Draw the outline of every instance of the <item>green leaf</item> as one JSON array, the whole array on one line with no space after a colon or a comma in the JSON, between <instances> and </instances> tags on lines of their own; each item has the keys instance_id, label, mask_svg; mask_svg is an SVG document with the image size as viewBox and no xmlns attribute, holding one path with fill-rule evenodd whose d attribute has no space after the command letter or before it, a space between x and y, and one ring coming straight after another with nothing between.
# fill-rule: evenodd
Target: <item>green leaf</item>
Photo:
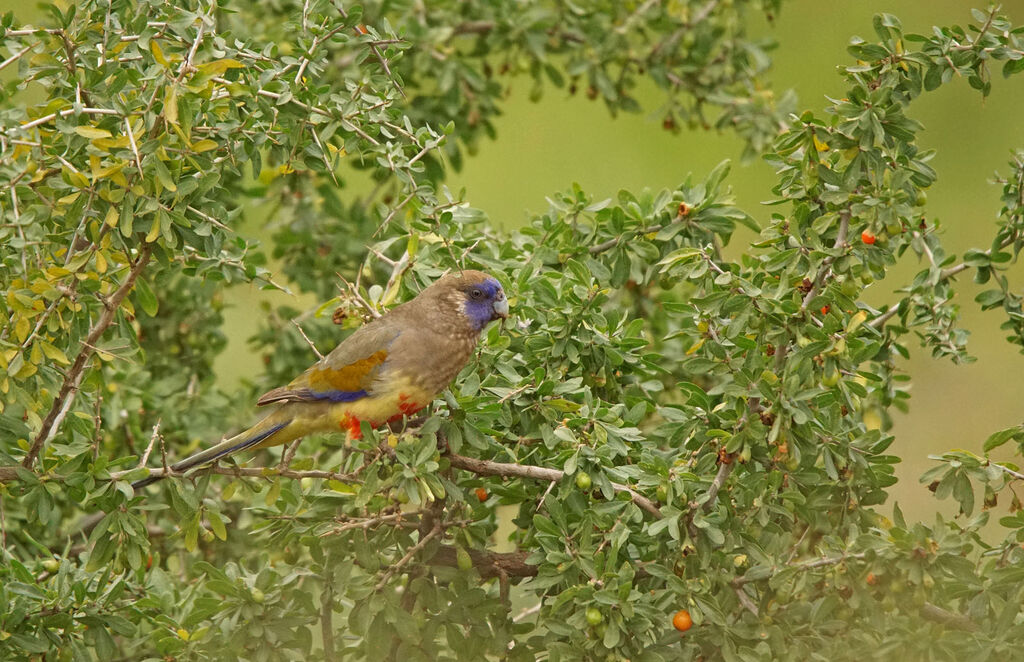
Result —
<instances>
[{"instance_id":1,"label":"green leaf","mask_svg":"<svg viewBox=\"0 0 1024 662\"><path fill-rule=\"evenodd\" d=\"M77 134L90 139L110 138L111 136L110 132L96 127L86 125L88 126L79 126L74 129Z\"/></svg>"},{"instance_id":2,"label":"green leaf","mask_svg":"<svg viewBox=\"0 0 1024 662\"><path fill-rule=\"evenodd\" d=\"M984 443L983 449L986 453L998 447L1013 439L1024 439L1024 425L1020 425L1001 430L989 436Z\"/></svg>"},{"instance_id":3,"label":"green leaf","mask_svg":"<svg viewBox=\"0 0 1024 662\"><path fill-rule=\"evenodd\" d=\"M145 313L151 317L155 317L157 313L159 304L158 300L156 296L145 278L141 276L136 279L135 285L139 303Z\"/></svg>"}]
</instances>

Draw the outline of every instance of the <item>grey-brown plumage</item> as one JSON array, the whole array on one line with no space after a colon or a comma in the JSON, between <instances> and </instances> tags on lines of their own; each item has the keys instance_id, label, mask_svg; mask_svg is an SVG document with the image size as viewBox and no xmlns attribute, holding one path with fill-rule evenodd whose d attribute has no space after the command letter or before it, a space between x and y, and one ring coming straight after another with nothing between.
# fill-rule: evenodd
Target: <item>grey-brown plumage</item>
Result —
<instances>
[{"instance_id":1,"label":"grey-brown plumage","mask_svg":"<svg viewBox=\"0 0 1024 662\"><path fill-rule=\"evenodd\" d=\"M270 413L252 428L171 466L176 472L211 462L240 450L278 445L315 432L342 429L355 439L361 435L361 422L375 427L414 413L425 406L453 379L472 356L482 330L494 319L507 317L509 305L499 282L481 271L466 270L445 275L408 302L358 329L335 349L287 385L269 391L258 400L257 405L274 407ZM137 488L160 479L153 476L136 484Z\"/></svg>"}]
</instances>

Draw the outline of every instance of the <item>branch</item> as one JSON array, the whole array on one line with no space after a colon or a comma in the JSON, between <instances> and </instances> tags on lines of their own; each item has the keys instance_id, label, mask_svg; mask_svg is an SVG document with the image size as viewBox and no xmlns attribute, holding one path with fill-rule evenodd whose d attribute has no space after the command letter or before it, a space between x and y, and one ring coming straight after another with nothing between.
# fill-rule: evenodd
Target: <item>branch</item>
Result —
<instances>
[{"instance_id":1,"label":"branch","mask_svg":"<svg viewBox=\"0 0 1024 662\"><path fill-rule=\"evenodd\" d=\"M381 590L394 575L398 572L421 550L425 547L428 542L442 532L442 527L439 520L432 529L427 534L422 536L418 542L411 548L407 552L396 564L388 568L380 580L374 588L374 593Z\"/></svg>"},{"instance_id":2,"label":"branch","mask_svg":"<svg viewBox=\"0 0 1024 662\"><path fill-rule=\"evenodd\" d=\"M703 508L706 513L714 507L718 494L734 467L734 461L720 463L719 468L707 492L708 497L707 501L703 504Z\"/></svg>"},{"instance_id":3,"label":"branch","mask_svg":"<svg viewBox=\"0 0 1024 662\"><path fill-rule=\"evenodd\" d=\"M754 616L759 618L759 611L757 607L743 589L742 586L734 586L733 589L741 605L753 614Z\"/></svg>"},{"instance_id":4,"label":"branch","mask_svg":"<svg viewBox=\"0 0 1024 662\"><path fill-rule=\"evenodd\" d=\"M31 46L27 46L21 50L2 62L0 65L0 71L1 71L8 66L17 60L30 50Z\"/></svg>"},{"instance_id":5,"label":"branch","mask_svg":"<svg viewBox=\"0 0 1024 662\"><path fill-rule=\"evenodd\" d=\"M333 630L333 585L329 582L329 577L325 577L326 589L322 592L321 601L320 617L324 656L325 662L333 662L335 658L334 649Z\"/></svg>"},{"instance_id":6,"label":"branch","mask_svg":"<svg viewBox=\"0 0 1024 662\"><path fill-rule=\"evenodd\" d=\"M323 361L324 357L312 341L311 341L298 322L293 319L291 322L296 328L307 343L318 358L319 361Z\"/></svg>"},{"instance_id":7,"label":"branch","mask_svg":"<svg viewBox=\"0 0 1024 662\"><path fill-rule=\"evenodd\" d=\"M340 525L318 535L321 538L341 534L347 531L358 529L369 529L382 524L387 524L393 522L398 522L411 515L403 512L399 512L375 517L342 522Z\"/></svg>"},{"instance_id":8,"label":"branch","mask_svg":"<svg viewBox=\"0 0 1024 662\"><path fill-rule=\"evenodd\" d=\"M482 35L491 32L495 27L495 23L491 21L482 21L467 21L455 26L452 32L452 36L456 36L470 34Z\"/></svg>"},{"instance_id":9,"label":"branch","mask_svg":"<svg viewBox=\"0 0 1024 662\"><path fill-rule=\"evenodd\" d=\"M534 577L538 575L538 567L525 562L531 552L524 551L501 553L466 549L475 568L482 578L487 579L497 577L503 574L511 578L523 578ZM457 552L456 547L441 545L428 563L434 565L458 567Z\"/></svg>"},{"instance_id":10,"label":"branch","mask_svg":"<svg viewBox=\"0 0 1024 662\"><path fill-rule=\"evenodd\" d=\"M355 477L351 474L321 470L300 470L284 469L277 467L226 467L218 465L212 465L196 471L182 472L175 471L169 467L163 468L149 469L149 477L172 478L179 478L187 475L191 477L209 473L241 477L249 477L268 478L279 477L292 479L313 478L318 478L343 481L351 481ZM111 480L121 480L138 469L133 469L110 473ZM3 482L4 470L10 467L0 467L0 482Z\"/></svg>"},{"instance_id":11,"label":"branch","mask_svg":"<svg viewBox=\"0 0 1024 662\"><path fill-rule=\"evenodd\" d=\"M591 255L595 255L606 251L618 245L625 237L621 235L602 243L592 246L588 250ZM631 239L642 234L657 232L673 224L671 223L660 225L656 225L639 229L633 232L629 238ZM679 222L683 217L678 215L673 222Z\"/></svg>"},{"instance_id":12,"label":"branch","mask_svg":"<svg viewBox=\"0 0 1024 662\"><path fill-rule=\"evenodd\" d=\"M955 629L972 632L978 631L980 627L968 617L948 611L931 603L926 602L921 608L920 613L923 618Z\"/></svg>"},{"instance_id":13,"label":"branch","mask_svg":"<svg viewBox=\"0 0 1024 662\"><path fill-rule=\"evenodd\" d=\"M892 317L898 312L900 304L898 303L891 306L877 317L868 322L868 326L876 329L880 328ZM971 267L965 261L941 271L936 285L946 281ZM989 249L983 252L983 255L991 257L994 251L1004 248L1008 246L1018 239L1017 233L1013 233L1000 243L996 249Z\"/></svg>"},{"instance_id":14,"label":"branch","mask_svg":"<svg viewBox=\"0 0 1024 662\"><path fill-rule=\"evenodd\" d=\"M122 301L132 289L137 278L150 259L152 252L152 244L147 244L142 247L138 258L132 267L124 283L104 302L105 306L98 319L82 343L82 347L73 364L66 374L65 379L32 445L22 463L24 467L31 468L43 447L55 434L71 406L74 394L77 390L84 376L86 364L94 353L97 342L113 321Z\"/></svg>"},{"instance_id":15,"label":"branch","mask_svg":"<svg viewBox=\"0 0 1024 662\"><path fill-rule=\"evenodd\" d=\"M87 108L76 109L71 108L50 114L24 124L1 131L8 135L18 130L24 131L49 122L55 119L59 116L64 117L78 113L88 114L109 115L119 116L121 113L115 110L102 108Z\"/></svg>"},{"instance_id":16,"label":"branch","mask_svg":"<svg viewBox=\"0 0 1024 662\"><path fill-rule=\"evenodd\" d=\"M768 580L785 570L791 569L798 570L807 570L830 565L835 565L850 559L862 559L867 555L861 551L860 553L845 554L831 557L824 557L808 561L792 564L787 563L780 566L772 566L770 574L755 578L751 578L744 576L737 577L732 580L731 584L734 588L738 588L755 581L761 581Z\"/></svg>"},{"instance_id":17,"label":"branch","mask_svg":"<svg viewBox=\"0 0 1024 662\"><path fill-rule=\"evenodd\" d=\"M1005 466L999 462L991 462L989 466L994 466L1010 476L1015 479L1020 480L1024 480L1024 473L1019 472L1009 468Z\"/></svg>"},{"instance_id":18,"label":"branch","mask_svg":"<svg viewBox=\"0 0 1024 662\"><path fill-rule=\"evenodd\" d=\"M510 463L502 463L472 458L450 453L447 456L452 466L481 475L530 478L555 482L560 481L565 475L564 471L543 467ZM632 502L658 519L664 518L657 505L647 498L625 485L612 482L612 487L617 491L624 492L630 495Z\"/></svg>"},{"instance_id":19,"label":"branch","mask_svg":"<svg viewBox=\"0 0 1024 662\"><path fill-rule=\"evenodd\" d=\"M817 294L823 281L831 266L838 256L828 256L822 262L810 288L806 294L801 304L800 311L801 314L805 312L811 301ZM851 214L850 209L844 209L840 215L840 224L836 239L833 245L833 250L838 250L842 248L846 242Z\"/></svg>"}]
</instances>

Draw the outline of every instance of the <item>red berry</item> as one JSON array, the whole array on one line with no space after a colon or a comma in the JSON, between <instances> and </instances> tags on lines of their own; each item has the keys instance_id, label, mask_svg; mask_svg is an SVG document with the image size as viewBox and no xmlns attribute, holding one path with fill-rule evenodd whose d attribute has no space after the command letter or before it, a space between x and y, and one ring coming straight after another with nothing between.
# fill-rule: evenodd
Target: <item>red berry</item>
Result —
<instances>
[{"instance_id":1,"label":"red berry","mask_svg":"<svg viewBox=\"0 0 1024 662\"><path fill-rule=\"evenodd\" d=\"M828 314L830 310L830 306L828 305L824 305L820 310L820 311L822 315L826 315Z\"/></svg>"},{"instance_id":2,"label":"red berry","mask_svg":"<svg viewBox=\"0 0 1024 662\"><path fill-rule=\"evenodd\" d=\"M684 609L676 612L673 617L672 622L674 628L681 632L685 632L692 627L693 623L690 613Z\"/></svg>"},{"instance_id":3,"label":"red berry","mask_svg":"<svg viewBox=\"0 0 1024 662\"><path fill-rule=\"evenodd\" d=\"M875 244L876 240L876 236L869 231L865 230L861 235L862 242L866 244L871 245Z\"/></svg>"}]
</instances>

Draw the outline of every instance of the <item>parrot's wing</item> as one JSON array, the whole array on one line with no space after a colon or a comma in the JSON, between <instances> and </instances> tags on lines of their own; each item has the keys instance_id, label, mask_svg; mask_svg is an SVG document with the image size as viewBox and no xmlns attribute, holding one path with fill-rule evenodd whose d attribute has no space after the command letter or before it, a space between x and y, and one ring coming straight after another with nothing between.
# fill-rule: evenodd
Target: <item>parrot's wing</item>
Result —
<instances>
[{"instance_id":1,"label":"parrot's wing","mask_svg":"<svg viewBox=\"0 0 1024 662\"><path fill-rule=\"evenodd\" d=\"M401 332L380 319L362 327L346 339L329 354L286 386L273 389L262 396L256 404L261 405L284 402L309 402L316 401L339 402L351 402L372 394L372 387L387 360L390 347Z\"/></svg>"}]
</instances>

